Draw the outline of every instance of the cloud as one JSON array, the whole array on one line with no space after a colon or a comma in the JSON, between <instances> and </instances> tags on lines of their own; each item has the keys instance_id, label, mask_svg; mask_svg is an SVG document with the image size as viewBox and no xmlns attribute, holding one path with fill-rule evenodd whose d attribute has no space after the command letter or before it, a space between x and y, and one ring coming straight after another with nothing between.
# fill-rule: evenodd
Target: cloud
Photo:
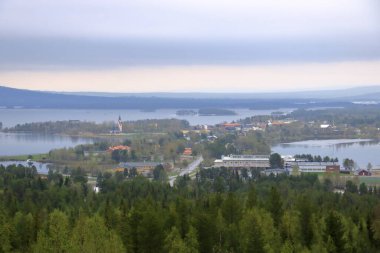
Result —
<instances>
[{"instance_id":1,"label":"cloud","mask_svg":"<svg viewBox=\"0 0 380 253\"><path fill-rule=\"evenodd\" d=\"M283 38L326 37L355 34L379 34L379 10L375 8L374 0L294 0L290 1L280 0L210 0L206 1L196 0L143 0L125 1L113 0L105 2L98 0L70 0L60 1L38 0L5 0L0 11L0 34L27 35L90 38L189 38L244 38L248 39L269 38Z\"/></svg>"},{"instance_id":2,"label":"cloud","mask_svg":"<svg viewBox=\"0 0 380 253\"><path fill-rule=\"evenodd\" d=\"M363 37L355 38L342 37L331 40L288 40L276 41L268 40L246 41L232 40L228 41L214 40L201 42L194 40L150 40L144 39L116 40L84 40L61 38L39 38L17 37L15 38L4 38L0 44L0 71L18 70L65 69L108 69L141 66L192 65L264 65L279 63L283 64L288 63L333 62L341 61L370 60L380 59L380 44L377 40Z\"/></svg>"},{"instance_id":3,"label":"cloud","mask_svg":"<svg viewBox=\"0 0 380 253\"><path fill-rule=\"evenodd\" d=\"M154 67L140 67L110 70L66 71L17 71L0 73L0 84L21 88L49 90L82 91L133 92L150 92L157 91L180 92L197 91L220 92L241 92L278 91L317 89L326 89L380 84L380 61L367 61L363 62L315 63L304 64L255 66L176 66Z\"/></svg>"}]
</instances>

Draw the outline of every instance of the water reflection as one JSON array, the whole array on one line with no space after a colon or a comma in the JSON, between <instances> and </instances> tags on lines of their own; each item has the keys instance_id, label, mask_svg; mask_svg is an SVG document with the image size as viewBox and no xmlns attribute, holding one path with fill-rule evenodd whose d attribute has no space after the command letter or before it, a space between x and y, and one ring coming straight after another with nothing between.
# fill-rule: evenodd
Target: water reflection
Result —
<instances>
[{"instance_id":1,"label":"water reflection","mask_svg":"<svg viewBox=\"0 0 380 253\"><path fill-rule=\"evenodd\" d=\"M53 149L68 147L72 147L81 144L87 144L94 143L97 139L92 138L88 138L68 136L43 134L17 133L0 133L0 156L22 155L27 154L33 154L46 153Z\"/></svg>"},{"instance_id":2,"label":"water reflection","mask_svg":"<svg viewBox=\"0 0 380 253\"><path fill-rule=\"evenodd\" d=\"M314 140L282 144L276 145L272 147L272 151L284 155L307 154L324 156L337 157L341 163L342 163L345 158L353 159L359 166L364 167L370 162L376 167L380 168L380 140L358 139L346 139L344 140Z\"/></svg>"}]
</instances>

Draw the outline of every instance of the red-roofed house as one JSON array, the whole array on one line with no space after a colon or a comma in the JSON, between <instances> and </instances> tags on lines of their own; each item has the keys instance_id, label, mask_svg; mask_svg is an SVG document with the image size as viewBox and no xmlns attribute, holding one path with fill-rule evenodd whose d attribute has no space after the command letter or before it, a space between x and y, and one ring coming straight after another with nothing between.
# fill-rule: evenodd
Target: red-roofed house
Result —
<instances>
[{"instance_id":1,"label":"red-roofed house","mask_svg":"<svg viewBox=\"0 0 380 253\"><path fill-rule=\"evenodd\" d=\"M183 152L183 155L190 156L192 155L192 148L185 148Z\"/></svg>"},{"instance_id":2,"label":"red-roofed house","mask_svg":"<svg viewBox=\"0 0 380 253\"><path fill-rule=\"evenodd\" d=\"M119 145L115 146L113 146L109 147L107 151L111 152L117 150L125 150L129 152L131 149L129 146Z\"/></svg>"}]
</instances>

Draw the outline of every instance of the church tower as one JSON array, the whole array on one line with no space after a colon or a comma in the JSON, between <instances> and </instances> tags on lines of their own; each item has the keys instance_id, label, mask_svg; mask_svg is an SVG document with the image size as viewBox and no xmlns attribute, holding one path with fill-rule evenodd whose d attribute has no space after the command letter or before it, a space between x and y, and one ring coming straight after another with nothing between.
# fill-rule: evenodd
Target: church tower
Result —
<instances>
[{"instance_id":1,"label":"church tower","mask_svg":"<svg viewBox=\"0 0 380 253\"><path fill-rule=\"evenodd\" d=\"M118 123L118 129L121 134L123 129L122 122L122 121L120 116L119 114Z\"/></svg>"}]
</instances>

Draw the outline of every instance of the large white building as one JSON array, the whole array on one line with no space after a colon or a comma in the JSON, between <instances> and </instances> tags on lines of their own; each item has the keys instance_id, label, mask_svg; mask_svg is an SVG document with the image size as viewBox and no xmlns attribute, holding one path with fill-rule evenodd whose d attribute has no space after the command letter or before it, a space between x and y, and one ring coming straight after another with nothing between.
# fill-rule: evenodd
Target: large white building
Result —
<instances>
[{"instance_id":1,"label":"large white building","mask_svg":"<svg viewBox=\"0 0 380 253\"><path fill-rule=\"evenodd\" d=\"M269 156L265 155L231 155L227 156L223 156L219 159L215 160L214 165L214 167L218 167L237 168L261 168L265 169L270 167L269 158Z\"/></svg>"},{"instance_id":2,"label":"large white building","mask_svg":"<svg viewBox=\"0 0 380 253\"><path fill-rule=\"evenodd\" d=\"M340 171L340 167L339 163L335 162L317 162L297 161L285 161L285 169L291 173L292 173L293 169L293 168L298 167L298 171L304 173L315 173L334 172L338 172Z\"/></svg>"}]
</instances>

